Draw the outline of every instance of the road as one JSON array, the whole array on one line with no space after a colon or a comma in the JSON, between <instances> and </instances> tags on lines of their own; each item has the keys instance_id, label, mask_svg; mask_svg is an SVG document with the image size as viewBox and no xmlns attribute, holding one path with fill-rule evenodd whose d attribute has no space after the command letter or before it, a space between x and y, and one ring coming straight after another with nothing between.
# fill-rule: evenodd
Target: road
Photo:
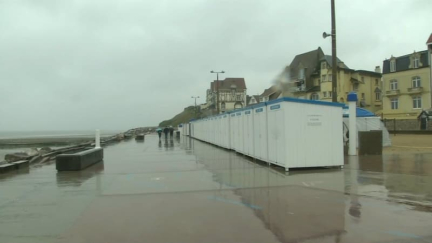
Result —
<instances>
[{"instance_id":1,"label":"road","mask_svg":"<svg viewBox=\"0 0 432 243\"><path fill-rule=\"evenodd\" d=\"M162 242L267 242L432 242L432 153L405 153L389 152L381 156L347 157L344 170L328 168L301 170L293 170L288 174L281 169L205 143L184 137L178 140L159 141L156 136L150 135L142 143L132 140L105 147L105 161L80 172L67 172L57 173L53 164L11 174L0 175L0 242L15 243L53 243Z\"/></svg>"}]
</instances>

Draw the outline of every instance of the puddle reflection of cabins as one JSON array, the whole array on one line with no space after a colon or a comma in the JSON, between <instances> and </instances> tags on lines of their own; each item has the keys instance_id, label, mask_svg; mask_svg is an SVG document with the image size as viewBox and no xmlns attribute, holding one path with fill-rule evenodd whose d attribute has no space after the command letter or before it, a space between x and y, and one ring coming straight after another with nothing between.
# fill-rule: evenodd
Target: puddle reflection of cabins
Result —
<instances>
[{"instance_id":1,"label":"puddle reflection of cabins","mask_svg":"<svg viewBox=\"0 0 432 243\"><path fill-rule=\"evenodd\" d=\"M345 217L344 172L339 170L322 170L318 173L305 171L299 172L297 177L295 172L288 175L271 167L260 165L233 152L227 152L222 149L199 142L194 142L194 152L199 162L203 164L206 169L213 173L213 180L220 184L221 190L216 190L214 195L220 198L227 197L233 191L239 198L243 205L251 205L253 212L276 237L284 242L295 242L310 239L316 239L324 237L333 237L338 238L344 231ZM305 186L315 183L320 184L320 189Z\"/></svg>"}]
</instances>

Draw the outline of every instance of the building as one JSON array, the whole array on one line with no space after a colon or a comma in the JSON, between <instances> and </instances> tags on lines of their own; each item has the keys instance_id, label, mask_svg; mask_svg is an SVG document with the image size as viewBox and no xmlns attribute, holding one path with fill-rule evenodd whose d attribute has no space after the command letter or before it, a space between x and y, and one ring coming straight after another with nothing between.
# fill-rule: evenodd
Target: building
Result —
<instances>
[{"instance_id":1,"label":"building","mask_svg":"<svg viewBox=\"0 0 432 243\"><path fill-rule=\"evenodd\" d=\"M274 85L273 85L269 88L264 90L264 92L259 96L260 98L260 102L265 102L271 100L277 99L277 98L281 97L282 91L283 90L279 87L280 86L276 84Z\"/></svg>"},{"instance_id":2,"label":"building","mask_svg":"<svg viewBox=\"0 0 432 243\"><path fill-rule=\"evenodd\" d=\"M428 50L418 52L414 51L413 53L407 55L396 57L392 57L383 61L383 88L384 92L383 101L383 117L390 119L394 118L399 119L409 119L414 120L413 123L417 123L417 118L422 111L422 110L431 108L431 104L430 59L429 61L430 55Z\"/></svg>"},{"instance_id":3,"label":"building","mask_svg":"<svg viewBox=\"0 0 432 243\"><path fill-rule=\"evenodd\" d=\"M246 104L247 106L256 104L261 102L260 100L260 96L258 95L253 95L251 96L247 95L247 99L246 102L247 100Z\"/></svg>"},{"instance_id":4,"label":"building","mask_svg":"<svg viewBox=\"0 0 432 243\"><path fill-rule=\"evenodd\" d=\"M293 60L278 77L283 91L281 96L291 96L299 98L315 100L332 101L332 57L324 54L320 47L316 50L297 55ZM357 70L349 68L345 63L338 58L337 61L337 102L346 103L348 93L354 91L358 93L359 99L358 106L369 110L375 112L382 109L381 94L381 71L379 67L375 67L375 71Z\"/></svg>"},{"instance_id":5,"label":"building","mask_svg":"<svg viewBox=\"0 0 432 243\"><path fill-rule=\"evenodd\" d=\"M235 109L241 108L246 106L247 102L246 103L247 91L246 86L244 78L226 78L225 80L215 81L211 82L210 89L207 90L207 96L206 94L207 103L211 109L216 109L217 95L217 89L219 89L219 108L222 113L228 111Z\"/></svg>"}]
</instances>

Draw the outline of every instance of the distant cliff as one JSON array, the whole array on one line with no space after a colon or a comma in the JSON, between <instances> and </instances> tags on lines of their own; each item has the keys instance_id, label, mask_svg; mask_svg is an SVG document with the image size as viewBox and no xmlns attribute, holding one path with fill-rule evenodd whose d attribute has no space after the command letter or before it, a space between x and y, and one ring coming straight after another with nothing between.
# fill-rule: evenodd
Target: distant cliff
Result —
<instances>
[{"instance_id":1,"label":"distant cliff","mask_svg":"<svg viewBox=\"0 0 432 243\"><path fill-rule=\"evenodd\" d=\"M184 111L178 114L171 119L163 121L159 124L159 127L164 127L171 126L175 127L182 123L186 123L195 118L196 117L200 116L200 114L196 114L194 108L194 106L192 106L185 108Z\"/></svg>"}]
</instances>

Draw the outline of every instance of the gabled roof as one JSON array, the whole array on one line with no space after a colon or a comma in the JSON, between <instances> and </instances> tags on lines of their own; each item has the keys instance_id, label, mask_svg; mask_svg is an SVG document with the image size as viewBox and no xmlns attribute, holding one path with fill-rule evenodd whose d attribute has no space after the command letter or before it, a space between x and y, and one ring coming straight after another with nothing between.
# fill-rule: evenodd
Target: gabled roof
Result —
<instances>
[{"instance_id":1,"label":"gabled roof","mask_svg":"<svg viewBox=\"0 0 432 243\"><path fill-rule=\"evenodd\" d=\"M291 63L287 68L289 70L284 70L286 71L290 71L292 76L293 75L297 75L300 64L303 68L307 68L305 75L305 76L309 76L314 70L317 66L319 60L324 57L324 53L320 47L318 49L304 53L295 56Z\"/></svg>"},{"instance_id":2,"label":"gabled roof","mask_svg":"<svg viewBox=\"0 0 432 243\"><path fill-rule=\"evenodd\" d=\"M278 91L277 85L273 85L269 88L264 90L264 92L259 96L265 97L269 96Z\"/></svg>"},{"instance_id":3,"label":"gabled roof","mask_svg":"<svg viewBox=\"0 0 432 243\"><path fill-rule=\"evenodd\" d=\"M410 57L414 54L409 54L407 55L402 56L398 57L395 57L396 65L396 72L409 70L410 62L411 62ZM428 52L429 51L425 50L424 51L416 52L416 54L420 54L420 61L423 65L422 68L427 67L429 66L428 57ZM384 60L383 65L383 74L391 73L390 72L390 62L393 58L386 60Z\"/></svg>"},{"instance_id":4,"label":"gabled roof","mask_svg":"<svg viewBox=\"0 0 432 243\"><path fill-rule=\"evenodd\" d=\"M269 96L269 100L273 100L278 98L282 93L282 92L283 91L279 90L275 92Z\"/></svg>"},{"instance_id":5,"label":"gabled roof","mask_svg":"<svg viewBox=\"0 0 432 243\"><path fill-rule=\"evenodd\" d=\"M332 56L330 55L325 55L324 57L320 59L320 62L324 61L324 60L328 63L330 67L333 67L333 63ZM344 62L342 62L338 57L337 59L338 67L343 68L347 68L349 67L345 65Z\"/></svg>"},{"instance_id":6,"label":"gabled roof","mask_svg":"<svg viewBox=\"0 0 432 243\"><path fill-rule=\"evenodd\" d=\"M239 90L245 90L246 88L246 86L244 78L226 78L223 80L219 80L218 86L219 84L219 90L231 90L232 87L234 87ZM211 90L216 91L216 82L217 82L216 80L211 83Z\"/></svg>"},{"instance_id":7,"label":"gabled roof","mask_svg":"<svg viewBox=\"0 0 432 243\"><path fill-rule=\"evenodd\" d=\"M252 98L254 98L256 102L257 103L253 103L255 104L260 103L260 96L258 95L253 95L251 96L247 95L247 100L246 104L249 105Z\"/></svg>"},{"instance_id":8,"label":"gabled roof","mask_svg":"<svg viewBox=\"0 0 432 243\"><path fill-rule=\"evenodd\" d=\"M432 45L432 33L426 43L428 45Z\"/></svg>"}]
</instances>

